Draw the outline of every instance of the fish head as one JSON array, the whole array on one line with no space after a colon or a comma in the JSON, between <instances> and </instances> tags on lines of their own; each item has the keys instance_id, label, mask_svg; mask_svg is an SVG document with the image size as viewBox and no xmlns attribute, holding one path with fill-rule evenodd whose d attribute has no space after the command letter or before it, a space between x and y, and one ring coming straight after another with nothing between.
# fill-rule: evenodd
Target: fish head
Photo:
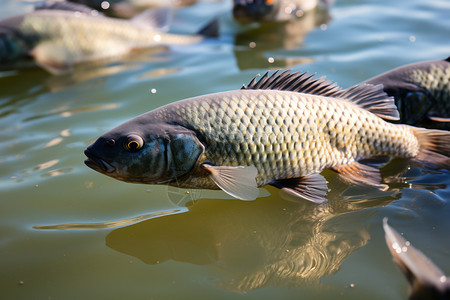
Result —
<instances>
[{"instance_id":1,"label":"fish head","mask_svg":"<svg viewBox=\"0 0 450 300\"><path fill-rule=\"evenodd\" d=\"M193 131L178 125L164 124L138 125L127 122L107 132L101 136L85 150L86 159L85 164L89 167L101 173L119 180L133 183L156 184L164 184L174 181L187 174L199 164L199 159L205 148L198 139Z\"/></svg>"},{"instance_id":2,"label":"fish head","mask_svg":"<svg viewBox=\"0 0 450 300\"><path fill-rule=\"evenodd\" d=\"M27 55L28 52L35 43L35 38L31 35L24 35L19 28L23 19L22 15L4 20L0 21L0 62L6 62L15 60L19 57Z\"/></svg>"},{"instance_id":3,"label":"fish head","mask_svg":"<svg viewBox=\"0 0 450 300\"><path fill-rule=\"evenodd\" d=\"M402 91L397 94L401 95L396 102L397 107L401 114L401 122L412 125L417 124L426 120L428 114L434 105L432 96L430 96L430 93L425 91Z\"/></svg>"},{"instance_id":4,"label":"fish head","mask_svg":"<svg viewBox=\"0 0 450 300\"><path fill-rule=\"evenodd\" d=\"M270 19L269 17L276 13L279 5L277 0L234 0L233 7L233 15L235 19L241 22L262 21L260 20Z\"/></svg>"}]
</instances>

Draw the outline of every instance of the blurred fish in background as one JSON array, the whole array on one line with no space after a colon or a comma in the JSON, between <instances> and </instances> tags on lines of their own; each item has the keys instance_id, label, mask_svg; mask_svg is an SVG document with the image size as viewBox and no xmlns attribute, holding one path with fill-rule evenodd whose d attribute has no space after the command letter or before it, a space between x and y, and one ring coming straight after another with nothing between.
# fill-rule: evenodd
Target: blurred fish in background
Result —
<instances>
[{"instance_id":1,"label":"blurred fish in background","mask_svg":"<svg viewBox=\"0 0 450 300\"><path fill-rule=\"evenodd\" d=\"M84 6L59 4L55 6L45 6L29 13L0 20L0 70L13 69L19 66L22 61L33 58L37 64L46 70L54 74L61 74L70 72L73 66L81 63L112 59L129 54L133 50L150 48L163 45L186 45L200 42L208 35L217 35L217 23L214 21L206 26L197 35L185 35L166 33L169 10L165 8L147 10L130 20L124 20L107 17Z\"/></svg>"},{"instance_id":2,"label":"blurred fish in background","mask_svg":"<svg viewBox=\"0 0 450 300\"><path fill-rule=\"evenodd\" d=\"M68 1L85 5L92 8L104 13L104 14L112 17L125 18L130 18L140 13L145 10L150 8L163 7L178 7L191 5L195 4L198 0L68 0Z\"/></svg>"},{"instance_id":3,"label":"blurred fish in background","mask_svg":"<svg viewBox=\"0 0 450 300\"><path fill-rule=\"evenodd\" d=\"M329 10L332 1L318 0L234 0L232 13L235 21L243 26L245 30L242 30L235 35L235 54L239 68L242 70L263 67L271 69L284 68L290 68L296 65L313 62L311 58L291 54L287 55L272 56L268 52L279 50L290 50L298 48L302 43L306 35L317 27L328 23L330 19Z\"/></svg>"},{"instance_id":4,"label":"blurred fish in background","mask_svg":"<svg viewBox=\"0 0 450 300\"><path fill-rule=\"evenodd\" d=\"M284 21L288 21L303 16L306 12L314 10L318 5L327 7L330 5L330 1L314 0L233 0L233 13L234 19L240 22L254 22L277 21L275 22Z\"/></svg>"},{"instance_id":5,"label":"blurred fish in background","mask_svg":"<svg viewBox=\"0 0 450 300\"><path fill-rule=\"evenodd\" d=\"M399 67L365 81L365 83L374 84L383 84L385 92L394 97L396 105L400 113L400 123L433 128L450 130L450 57L442 60L437 60L415 63Z\"/></svg>"},{"instance_id":6,"label":"blurred fish in background","mask_svg":"<svg viewBox=\"0 0 450 300\"><path fill-rule=\"evenodd\" d=\"M383 226L385 233L386 242L395 262L407 278L412 288L409 299L413 300L436 299L450 299L450 279L446 277L442 271L427 257L419 250L412 246L410 242L406 240L387 223L387 218L383 218Z\"/></svg>"},{"instance_id":7,"label":"blurred fish in background","mask_svg":"<svg viewBox=\"0 0 450 300\"><path fill-rule=\"evenodd\" d=\"M263 68L271 69L290 68L300 64L311 63L315 60L311 56L299 55L298 51L285 51L290 50L301 49L303 41L307 34L320 26L327 24L330 19L328 11L322 9L306 12L301 18L294 19L289 22L264 22L252 27L246 28L235 34L234 46L234 52L239 70ZM283 53L272 53L279 50Z\"/></svg>"}]
</instances>

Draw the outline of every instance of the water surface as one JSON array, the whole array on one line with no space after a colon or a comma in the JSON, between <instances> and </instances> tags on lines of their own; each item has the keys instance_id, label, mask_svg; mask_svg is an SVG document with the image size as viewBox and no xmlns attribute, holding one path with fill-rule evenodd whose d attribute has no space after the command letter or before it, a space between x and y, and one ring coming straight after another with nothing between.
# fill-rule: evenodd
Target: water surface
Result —
<instances>
[{"instance_id":1,"label":"water surface","mask_svg":"<svg viewBox=\"0 0 450 300\"><path fill-rule=\"evenodd\" d=\"M382 219L387 216L391 225L402 233L441 267L446 274L450 274L450 205L450 170L430 170L402 160L395 160L381 170L389 189L385 192L349 185L330 172L324 172L330 186L329 205L284 201L275 188L263 189L260 198L251 202L234 200L219 191L202 191L194 195L195 201L189 201L191 194L161 186L148 186L123 183L94 172L84 165L83 149L103 132L141 113L182 98L239 88L257 74L278 68L315 72L348 87L394 67L417 61L444 58L450 55L450 3L446 1L343 1L337 0L330 10L307 15L299 21L281 26L239 26L233 23L229 12L231 4L226 2L206 2L177 11L173 31L192 33L214 15L221 16L221 36L198 45L145 51L105 65L80 68L72 75L53 76L38 68L1 73L0 82L0 288L3 299L334 299L406 299L408 292L407 281L393 264L383 238ZM1 17L29 10L29 4L7 0L0 13Z\"/></svg>"}]
</instances>

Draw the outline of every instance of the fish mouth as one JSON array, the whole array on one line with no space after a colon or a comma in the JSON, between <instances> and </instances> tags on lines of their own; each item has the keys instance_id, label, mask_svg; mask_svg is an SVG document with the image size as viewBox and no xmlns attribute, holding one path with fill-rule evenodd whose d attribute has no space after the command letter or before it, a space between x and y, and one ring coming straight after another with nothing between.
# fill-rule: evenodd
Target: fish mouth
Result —
<instances>
[{"instance_id":1,"label":"fish mouth","mask_svg":"<svg viewBox=\"0 0 450 300\"><path fill-rule=\"evenodd\" d=\"M115 172L116 168L112 166L112 165L100 158L92 154L89 150L85 150L84 153L87 157L87 158L84 162L87 166L97 171L105 173L110 173Z\"/></svg>"}]
</instances>

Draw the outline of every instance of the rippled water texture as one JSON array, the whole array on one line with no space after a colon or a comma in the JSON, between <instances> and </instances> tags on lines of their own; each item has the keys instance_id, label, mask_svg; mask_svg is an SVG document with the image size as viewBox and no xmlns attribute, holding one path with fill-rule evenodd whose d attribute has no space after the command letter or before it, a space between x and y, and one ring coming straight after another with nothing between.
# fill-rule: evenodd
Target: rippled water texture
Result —
<instances>
[{"instance_id":1,"label":"rippled water texture","mask_svg":"<svg viewBox=\"0 0 450 300\"><path fill-rule=\"evenodd\" d=\"M407 281L393 263L383 238L382 219L388 217L389 223L432 259L446 274L450 274L450 170L430 170L403 160L395 160L381 170L389 189L385 192L344 183L332 172L323 173L329 182L329 205L315 205L306 201L290 202L281 199L277 189L268 187L256 201L247 202L232 199L220 191L188 191L160 186L137 185L120 182L95 172L83 165L83 149L103 132L134 116L173 101L192 96L239 88L256 74L278 68L315 72L348 87L394 67L417 61L445 58L450 55L450 1L336 0L329 11L309 14L297 22L277 26L273 24L238 26L232 21L229 2L203 2L191 7L182 8L174 15L173 31L193 33L214 15L220 16L221 36L194 46L150 49L108 64L77 68L73 75L53 76L37 68L0 73L0 294L2 299L344 299L406 299L409 291ZM29 4L6 0L0 12L2 18L29 9Z\"/></svg>"}]
</instances>

